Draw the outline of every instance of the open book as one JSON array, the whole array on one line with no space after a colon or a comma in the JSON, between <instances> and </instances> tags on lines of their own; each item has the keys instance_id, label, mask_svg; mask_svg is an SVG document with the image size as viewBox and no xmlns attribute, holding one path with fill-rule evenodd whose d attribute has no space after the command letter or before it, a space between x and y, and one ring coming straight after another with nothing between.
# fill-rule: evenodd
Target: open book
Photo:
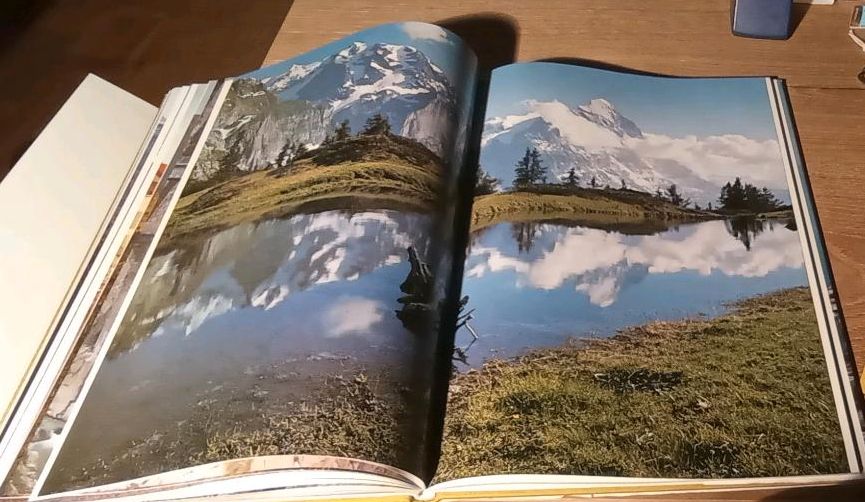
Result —
<instances>
[{"instance_id":1,"label":"open book","mask_svg":"<svg viewBox=\"0 0 865 502\"><path fill-rule=\"evenodd\" d=\"M434 25L402 22L366 30L287 61L233 78L173 89L157 110L90 76L2 185L1 196L26 198L28 173L46 169L88 179L114 172L106 190L82 194L67 180L43 191L42 201L71 198L92 210L65 224L4 226L7 235L49 236L19 256L54 256L46 264L77 256L70 277L34 324L27 283L5 281L6 330L17 329L15 352L4 361L8 399L0 455L4 495L49 499L182 499L216 495L229 500L391 497L395 500L650 492L830 483L861 477L863 466L859 390L783 82L772 78L668 78L547 62L511 64L480 76L474 55L458 37ZM60 272L37 277L19 261L5 260L10 274L57 283Z\"/></svg>"}]
</instances>

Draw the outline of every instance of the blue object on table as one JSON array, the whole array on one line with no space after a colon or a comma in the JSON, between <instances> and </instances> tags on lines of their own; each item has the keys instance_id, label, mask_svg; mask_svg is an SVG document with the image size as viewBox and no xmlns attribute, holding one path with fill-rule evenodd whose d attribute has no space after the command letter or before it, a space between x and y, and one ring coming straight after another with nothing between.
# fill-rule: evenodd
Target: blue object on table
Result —
<instances>
[{"instance_id":1,"label":"blue object on table","mask_svg":"<svg viewBox=\"0 0 865 502\"><path fill-rule=\"evenodd\" d=\"M731 10L732 31L734 35L753 38L772 39L787 39L790 35L792 4L792 0L733 0Z\"/></svg>"}]
</instances>

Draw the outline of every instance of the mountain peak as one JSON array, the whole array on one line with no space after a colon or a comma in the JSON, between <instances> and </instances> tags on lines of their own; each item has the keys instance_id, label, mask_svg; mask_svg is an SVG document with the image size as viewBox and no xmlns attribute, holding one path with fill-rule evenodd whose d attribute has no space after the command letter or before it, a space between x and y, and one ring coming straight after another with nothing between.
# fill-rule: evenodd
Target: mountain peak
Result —
<instances>
[{"instance_id":1,"label":"mountain peak","mask_svg":"<svg viewBox=\"0 0 865 502\"><path fill-rule=\"evenodd\" d=\"M594 98L586 105L581 106L580 108L587 112L612 120L613 120L615 116L619 114L613 105L607 100L603 98Z\"/></svg>"},{"instance_id":2,"label":"mountain peak","mask_svg":"<svg viewBox=\"0 0 865 502\"><path fill-rule=\"evenodd\" d=\"M365 43L356 41L351 44L339 52L336 56L338 58L349 58L355 56L360 53L366 50L367 46Z\"/></svg>"}]
</instances>

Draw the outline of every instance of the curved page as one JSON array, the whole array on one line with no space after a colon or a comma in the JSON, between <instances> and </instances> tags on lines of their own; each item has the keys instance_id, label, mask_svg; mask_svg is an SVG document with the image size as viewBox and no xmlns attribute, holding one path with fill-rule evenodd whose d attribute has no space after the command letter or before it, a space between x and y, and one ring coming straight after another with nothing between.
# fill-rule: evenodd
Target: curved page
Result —
<instances>
[{"instance_id":1,"label":"curved page","mask_svg":"<svg viewBox=\"0 0 865 502\"><path fill-rule=\"evenodd\" d=\"M852 438L821 303L821 287L813 276L811 247L798 201L800 196L786 162L787 150L774 118L773 95L763 78L680 79L637 75L551 63L507 65L492 74L463 287L471 317L464 318L457 339L438 480L507 473L624 476L654 478L752 478L860 472L856 445Z\"/></svg>"},{"instance_id":2,"label":"curved page","mask_svg":"<svg viewBox=\"0 0 865 502\"><path fill-rule=\"evenodd\" d=\"M88 390L42 480L41 494L85 488L217 461L260 455L300 454L348 457L390 465L418 475L427 452L424 441L438 330L437 316L449 270L451 215L447 202L460 168L474 87L474 57L455 36L433 25L404 22L364 31L288 61L234 78L148 265Z\"/></svg>"}]
</instances>

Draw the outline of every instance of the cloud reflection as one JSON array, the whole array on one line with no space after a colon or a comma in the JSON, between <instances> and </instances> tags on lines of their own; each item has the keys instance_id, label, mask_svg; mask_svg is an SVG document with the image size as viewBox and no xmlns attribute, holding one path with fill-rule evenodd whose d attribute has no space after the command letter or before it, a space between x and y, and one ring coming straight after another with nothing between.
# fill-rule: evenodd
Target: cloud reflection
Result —
<instances>
[{"instance_id":1,"label":"cloud reflection","mask_svg":"<svg viewBox=\"0 0 865 502\"><path fill-rule=\"evenodd\" d=\"M337 300L323 315L326 337L340 337L352 334L364 334L369 332L373 326L383 320L385 307L382 303L371 299L360 297L346 297Z\"/></svg>"},{"instance_id":2,"label":"cloud reflection","mask_svg":"<svg viewBox=\"0 0 865 502\"><path fill-rule=\"evenodd\" d=\"M571 228L542 224L541 229L546 246L545 251L524 256L507 246L489 246L482 241L473 248L466 275L470 278L481 278L486 274L511 270L517 273L517 286L549 290L561 288L568 281L575 280L575 290L588 296L592 304L607 308L614 303L630 272L637 271L652 274L669 274L691 270L705 276L714 273L748 278L763 277L782 268L802 268L803 262L798 234L779 225L762 233L749 250L727 232L724 221L711 221L653 235L635 236L582 227Z\"/></svg>"}]
</instances>

